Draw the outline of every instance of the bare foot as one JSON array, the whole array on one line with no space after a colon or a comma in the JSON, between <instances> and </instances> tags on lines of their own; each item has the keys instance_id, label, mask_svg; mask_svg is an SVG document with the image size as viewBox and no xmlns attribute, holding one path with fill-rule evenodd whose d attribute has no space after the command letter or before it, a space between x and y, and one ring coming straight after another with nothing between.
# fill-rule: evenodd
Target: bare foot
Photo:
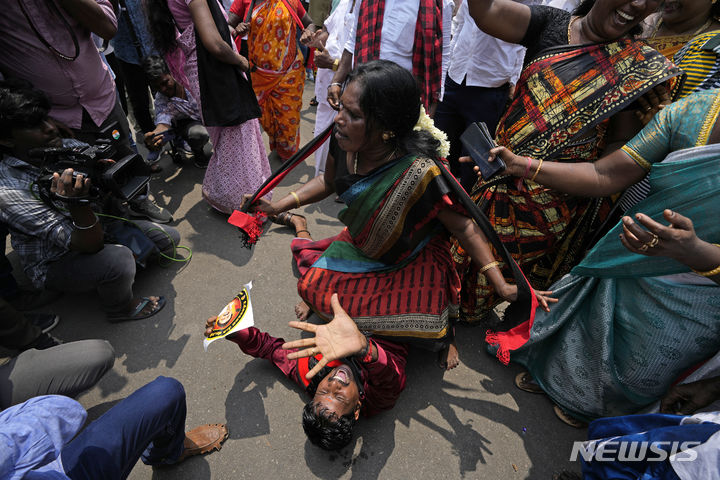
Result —
<instances>
[{"instance_id":1,"label":"bare foot","mask_svg":"<svg viewBox=\"0 0 720 480\"><path fill-rule=\"evenodd\" d=\"M460 362L458 350L454 341L454 339L450 344L441 350L438 354L438 365L439 367L448 371L458 366Z\"/></svg>"},{"instance_id":2,"label":"bare foot","mask_svg":"<svg viewBox=\"0 0 720 480\"><path fill-rule=\"evenodd\" d=\"M312 239L311 235L307 229L307 221L305 217L301 215L295 214L290 219L290 221L295 230L296 237L303 238Z\"/></svg>"},{"instance_id":3,"label":"bare foot","mask_svg":"<svg viewBox=\"0 0 720 480\"><path fill-rule=\"evenodd\" d=\"M307 320L310 312L310 308L308 304L301 300L295 307L295 313L298 320L303 321Z\"/></svg>"}]
</instances>

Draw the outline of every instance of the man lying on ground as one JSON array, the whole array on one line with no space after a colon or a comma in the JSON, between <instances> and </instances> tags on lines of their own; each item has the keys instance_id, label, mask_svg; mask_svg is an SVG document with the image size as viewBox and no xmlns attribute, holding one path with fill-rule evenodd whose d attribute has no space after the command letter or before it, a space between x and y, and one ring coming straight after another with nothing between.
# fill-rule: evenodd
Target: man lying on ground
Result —
<instances>
[{"instance_id":1,"label":"man lying on ground","mask_svg":"<svg viewBox=\"0 0 720 480\"><path fill-rule=\"evenodd\" d=\"M315 337L287 343L281 338L275 338L253 326L225 337L238 344L243 352L254 357L267 359L280 369L285 376L304 388L312 398L303 408L303 427L311 442L327 450L337 450L347 445L352 439L352 430L361 413L367 417L392 408L405 386L406 346L377 338L367 338L339 304L337 295L332 296L334 319L325 325L317 325L295 321L289 323L292 327L316 334ZM207 320L205 335L210 333L216 317ZM301 350L295 348L310 347Z\"/></svg>"}]
</instances>

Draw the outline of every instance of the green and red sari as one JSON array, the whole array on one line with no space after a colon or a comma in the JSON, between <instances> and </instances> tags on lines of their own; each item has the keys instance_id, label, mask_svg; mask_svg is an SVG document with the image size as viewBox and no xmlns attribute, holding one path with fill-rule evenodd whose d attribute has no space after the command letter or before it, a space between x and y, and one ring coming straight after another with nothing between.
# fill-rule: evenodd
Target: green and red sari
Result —
<instances>
[{"instance_id":1,"label":"green and red sari","mask_svg":"<svg viewBox=\"0 0 720 480\"><path fill-rule=\"evenodd\" d=\"M355 183L340 196L348 206L338 216L347 227L336 237L318 241L294 239L292 248L301 273L298 285L299 295L322 317L332 318L330 300L332 293L337 293L341 304L362 330L401 341L414 341L433 349L443 345L451 333L450 322L457 317L460 281L450 254L449 236L437 217L442 208L459 208L449 197L450 188L434 160L408 155L378 169Z\"/></svg>"},{"instance_id":2,"label":"green and red sari","mask_svg":"<svg viewBox=\"0 0 720 480\"><path fill-rule=\"evenodd\" d=\"M681 71L658 52L640 41L621 40L612 43L581 46L564 46L547 49L525 67L519 80L515 97L498 126L496 143L506 146L516 154L549 161L568 162L591 162L596 160L603 149L608 120L615 114L625 109L653 87L682 75ZM583 256L595 231L610 211L610 200L573 197L546 188L527 179L505 176L485 181L479 180L472 191L472 198L487 215L495 231L535 288L544 289L571 269ZM493 306L501 300L486 279L471 262L460 246L454 240L452 253L463 272L461 315L468 323L483 320ZM504 264L503 271L508 281L513 281L510 272Z\"/></svg>"}]
</instances>

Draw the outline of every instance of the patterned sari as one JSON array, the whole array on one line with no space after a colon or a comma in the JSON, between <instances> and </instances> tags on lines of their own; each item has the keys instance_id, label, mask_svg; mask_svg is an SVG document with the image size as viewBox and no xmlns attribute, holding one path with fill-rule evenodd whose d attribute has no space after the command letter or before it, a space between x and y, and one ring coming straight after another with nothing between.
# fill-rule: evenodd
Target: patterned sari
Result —
<instances>
[{"instance_id":1,"label":"patterned sari","mask_svg":"<svg viewBox=\"0 0 720 480\"><path fill-rule=\"evenodd\" d=\"M720 343L720 286L689 271L688 267L667 257L637 255L624 248L618 238L623 226L619 223L601 239L578 266L551 287L559 300L548 313L539 311L533 320L508 331L488 335L488 343L497 346L499 358L523 364L553 401L577 418L585 419L634 413L660 399L676 379L689 368L716 354ZM709 242L720 243L720 223L715 215L707 215L720 193L720 145L704 146L720 111L720 90L693 94L661 111L624 149L639 165L650 170L650 195L628 211L628 215L641 212L664 224L663 210L669 208L691 219L698 237Z\"/></svg>"},{"instance_id":2,"label":"patterned sari","mask_svg":"<svg viewBox=\"0 0 720 480\"><path fill-rule=\"evenodd\" d=\"M667 58L671 60L676 53L695 36L691 34L689 35L673 35L649 38L646 40L649 45L657 50Z\"/></svg>"},{"instance_id":3,"label":"patterned sari","mask_svg":"<svg viewBox=\"0 0 720 480\"><path fill-rule=\"evenodd\" d=\"M259 0L254 4L248 37L249 51L249 59L256 68L252 73L252 84L262 111L261 124L269 138L271 150L275 150L282 159L287 159L298 150L300 136L299 127L305 76L302 54L297 47L297 26L283 0ZM286 0L294 8L300 0Z\"/></svg>"},{"instance_id":4,"label":"patterned sari","mask_svg":"<svg viewBox=\"0 0 720 480\"><path fill-rule=\"evenodd\" d=\"M322 317L332 318L330 303L332 293L338 293L342 305L361 330L403 341L415 341L431 349L437 348L448 338L451 319L457 316L460 281L449 253L449 238L437 216L444 207L456 208L448 195L449 187L443 178L439 167L430 159L409 155L380 168L355 183L340 196L348 206L338 216L347 227L336 237L315 242L298 238L293 241L292 248L302 274L297 286L300 296Z\"/></svg>"},{"instance_id":5,"label":"patterned sari","mask_svg":"<svg viewBox=\"0 0 720 480\"><path fill-rule=\"evenodd\" d=\"M588 162L596 160L603 148L608 119L626 108L650 89L683 73L655 50L641 42L621 40L613 43L584 46L565 46L548 49L526 66L519 80L516 96L497 127L497 142L518 154L549 161L572 162ZM585 253L594 231L610 211L610 199L592 199L572 197L546 188L527 179L503 176L487 182L478 181L471 196L485 212L502 241L523 270L533 287L543 289L570 270ZM480 274L460 246L454 240L453 253L455 260L465 271L462 290L461 313L463 320L470 322L481 321L499 300L485 276ZM504 275L511 281L507 267L503 266Z\"/></svg>"}]
</instances>

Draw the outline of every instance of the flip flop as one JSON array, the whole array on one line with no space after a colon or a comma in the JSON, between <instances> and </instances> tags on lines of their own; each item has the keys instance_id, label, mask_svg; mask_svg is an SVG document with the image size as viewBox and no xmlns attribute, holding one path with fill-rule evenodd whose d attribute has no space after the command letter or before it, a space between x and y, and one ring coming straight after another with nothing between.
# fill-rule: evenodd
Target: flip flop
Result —
<instances>
[{"instance_id":1,"label":"flip flop","mask_svg":"<svg viewBox=\"0 0 720 480\"><path fill-rule=\"evenodd\" d=\"M543 389L537 384L529 373L530 372L522 372L517 374L515 378L515 385L520 389L527 392L532 393L545 393Z\"/></svg>"},{"instance_id":2,"label":"flip flop","mask_svg":"<svg viewBox=\"0 0 720 480\"><path fill-rule=\"evenodd\" d=\"M162 296L159 296L156 305L148 312L143 314L143 310L152 300L148 297L142 297L132 313L128 314L124 314L108 315L108 320L112 323L116 323L128 321L140 320L151 317L163 309L166 303L166 299Z\"/></svg>"},{"instance_id":3,"label":"flip flop","mask_svg":"<svg viewBox=\"0 0 720 480\"><path fill-rule=\"evenodd\" d=\"M572 427L577 428L587 428L588 424L571 416L571 415L557 405L554 405L554 412L559 419L563 422Z\"/></svg>"}]
</instances>

